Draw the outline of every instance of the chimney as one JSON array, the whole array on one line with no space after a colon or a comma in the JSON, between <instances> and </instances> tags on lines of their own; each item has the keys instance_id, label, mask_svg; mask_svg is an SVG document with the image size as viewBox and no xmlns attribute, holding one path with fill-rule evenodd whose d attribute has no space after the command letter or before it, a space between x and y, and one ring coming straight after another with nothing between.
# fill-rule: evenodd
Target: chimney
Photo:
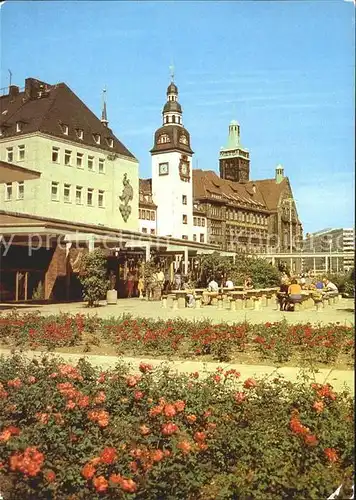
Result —
<instances>
[{"instance_id":1,"label":"chimney","mask_svg":"<svg viewBox=\"0 0 356 500\"><path fill-rule=\"evenodd\" d=\"M11 98L15 98L18 94L19 96L19 87L14 85L10 85L9 88L9 94Z\"/></svg>"},{"instance_id":2,"label":"chimney","mask_svg":"<svg viewBox=\"0 0 356 500\"><path fill-rule=\"evenodd\" d=\"M31 99L35 99L39 97L39 92L44 92L46 89L47 84L44 82L37 80L33 78L27 78L25 81L25 93L27 98Z\"/></svg>"}]
</instances>

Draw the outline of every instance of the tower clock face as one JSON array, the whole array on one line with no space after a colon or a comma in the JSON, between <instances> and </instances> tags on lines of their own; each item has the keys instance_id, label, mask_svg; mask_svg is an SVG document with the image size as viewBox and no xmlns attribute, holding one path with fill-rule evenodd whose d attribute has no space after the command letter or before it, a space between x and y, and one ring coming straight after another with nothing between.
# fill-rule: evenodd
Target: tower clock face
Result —
<instances>
[{"instance_id":1,"label":"tower clock face","mask_svg":"<svg viewBox=\"0 0 356 500\"><path fill-rule=\"evenodd\" d=\"M159 166L159 175L167 175L168 173L168 163L166 162L164 163L160 163Z\"/></svg>"}]
</instances>

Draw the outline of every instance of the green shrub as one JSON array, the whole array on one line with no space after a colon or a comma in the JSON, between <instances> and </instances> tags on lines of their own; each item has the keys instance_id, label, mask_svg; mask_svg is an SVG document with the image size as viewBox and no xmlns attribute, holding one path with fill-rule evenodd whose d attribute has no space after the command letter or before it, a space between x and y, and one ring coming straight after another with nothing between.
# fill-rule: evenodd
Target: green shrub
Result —
<instances>
[{"instance_id":1,"label":"green shrub","mask_svg":"<svg viewBox=\"0 0 356 500\"><path fill-rule=\"evenodd\" d=\"M83 288L83 297L85 301L87 301L89 307L96 306L99 304L99 300L104 299L106 293L110 286L110 282L107 277L106 260L105 254L101 249L97 249L92 252L89 252L84 255L81 262L81 267L79 275L79 279Z\"/></svg>"},{"instance_id":2,"label":"green shrub","mask_svg":"<svg viewBox=\"0 0 356 500\"><path fill-rule=\"evenodd\" d=\"M130 373L128 366L119 363L115 369L103 372L82 360L75 367L51 358L29 361L15 357L0 360L0 491L5 500L69 500L129 498L144 500L171 499L183 500L286 499L325 499L342 483L353 478L354 448L354 400L347 391L336 394L329 385L313 384L306 380L295 384L278 377L272 380L246 379L233 369L225 371L221 368L210 374L179 374L171 372L163 366L153 371L150 365L141 362L140 375Z\"/></svg>"}]
</instances>

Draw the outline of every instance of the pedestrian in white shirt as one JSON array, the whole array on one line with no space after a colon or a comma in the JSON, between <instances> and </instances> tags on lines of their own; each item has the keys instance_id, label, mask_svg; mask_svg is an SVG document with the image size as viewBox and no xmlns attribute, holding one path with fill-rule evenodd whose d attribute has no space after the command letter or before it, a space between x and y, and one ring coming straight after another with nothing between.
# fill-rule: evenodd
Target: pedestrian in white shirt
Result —
<instances>
[{"instance_id":1,"label":"pedestrian in white shirt","mask_svg":"<svg viewBox=\"0 0 356 500\"><path fill-rule=\"evenodd\" d=\"M229 289L233 289L234 287L234 285L231 279L229 278L228 278L225 284L225 286Z\"/></svg>"},{"instance_id":2,"label":"pedestrian in white shirt","mask_svg":"<svg viewBox=\"0 0 356 500\"><path fill-rule=\"evenodd\" d=\"M213 279L209 282L208 287L208 291L213 292L217 292L219 291L219 287L217 282Z\"/></svg>"}]
</instances>

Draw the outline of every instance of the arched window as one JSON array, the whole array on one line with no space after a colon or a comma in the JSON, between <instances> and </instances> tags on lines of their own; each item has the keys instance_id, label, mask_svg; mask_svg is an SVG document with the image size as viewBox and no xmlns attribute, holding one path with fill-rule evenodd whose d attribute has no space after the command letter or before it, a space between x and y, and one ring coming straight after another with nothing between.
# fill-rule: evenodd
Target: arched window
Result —
<instances>
[{"instance_id":1,"label":"arched window","mask_svg":"<svg viewBox=\"0 0 356 500\"><path fill-rule=\"evenodd\" d=\"M175 118L176 118L174 114L172 117L172 122L175 123Z\"/></svg>"}]
</instances>

